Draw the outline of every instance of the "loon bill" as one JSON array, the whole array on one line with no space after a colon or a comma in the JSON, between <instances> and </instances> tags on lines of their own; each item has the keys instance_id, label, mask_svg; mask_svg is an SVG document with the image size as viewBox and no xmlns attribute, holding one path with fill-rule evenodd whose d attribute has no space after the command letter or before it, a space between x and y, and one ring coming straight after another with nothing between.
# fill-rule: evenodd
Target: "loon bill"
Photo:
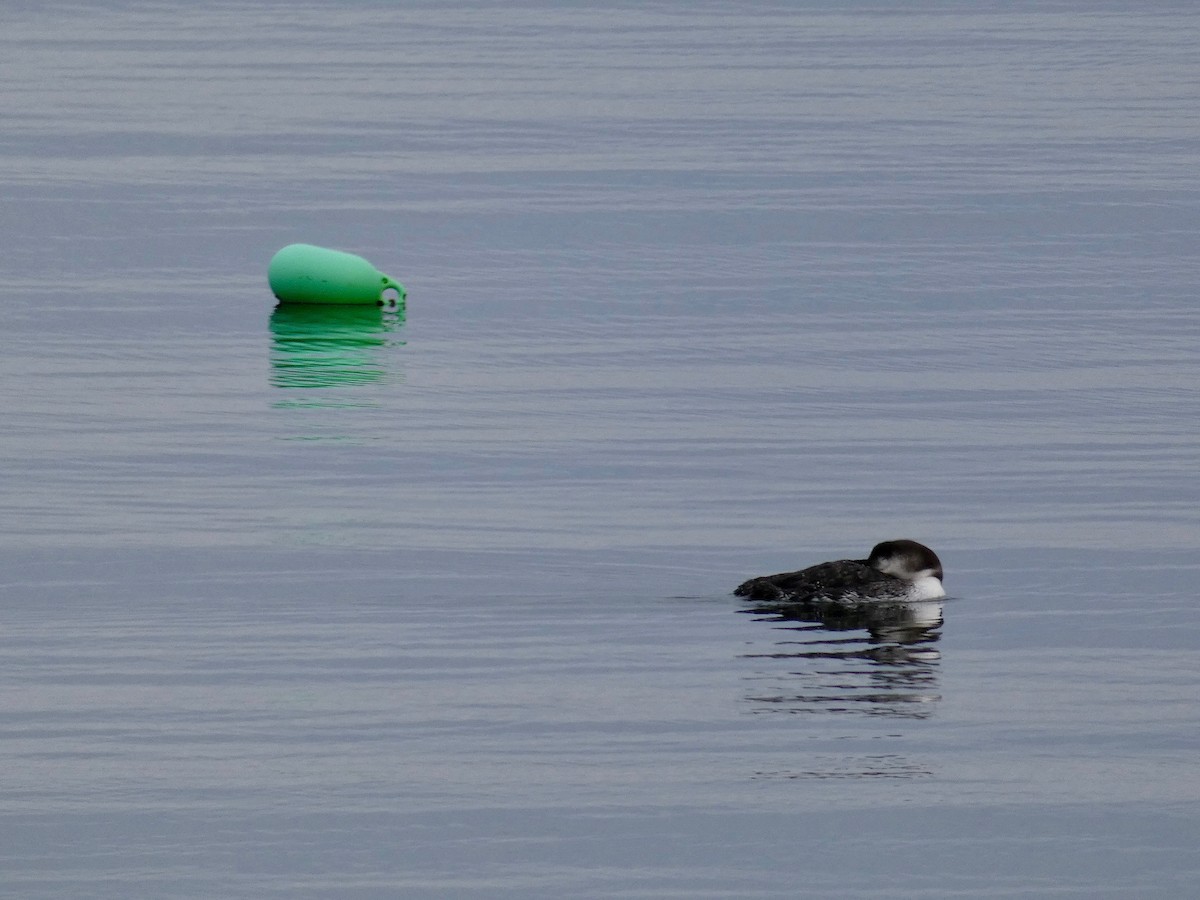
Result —
<instances>
[{"instance_id":1,"label":"loon bill","mask_svg":"<svg viewBox=\"0 0 1200 900\"><path fill-rule=\"evenodd\" d=\"M733 593L755 600L798 603L821 600L834 601L884 600L907 602L937 599L945 596L942 565L936 554L926 546L911 540L902 539L882 542L875 546L867 559L830 561L797 571L753 578L740 585Z\"/></svg>"}]
</instances>

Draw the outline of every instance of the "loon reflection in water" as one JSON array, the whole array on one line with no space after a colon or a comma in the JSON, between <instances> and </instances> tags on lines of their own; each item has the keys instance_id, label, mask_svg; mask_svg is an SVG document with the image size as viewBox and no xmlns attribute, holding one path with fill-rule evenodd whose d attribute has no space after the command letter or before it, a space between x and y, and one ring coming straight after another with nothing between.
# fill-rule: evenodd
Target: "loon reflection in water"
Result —
<instances>
[{"instance_id":1,"label":"loon reflection in water","mask_svg":"<svg viewBox=\"0 0 1200 900\"><path fill-rule=\"evenodd\" d=\"M747 696L757 712L862 714L888 718L925 719L933 713L940 698L938 672L941 655L937 647L943 622L943 602L939 600L908 602L867 601L853 602L809 599L803 602L758 602L741 611L775 623L775 644L768 651L747 653L743 658L766 661L750 679L756 685Z\"/></svg>"},{"instance_id":2,"label":"loon reflection in water","mask_svg":"<svg viewBox=\"0 0 1200 900\"><path fill-rule=\"evenodd\" d=\"M820 626L819 630L839 632L857 630L867 630L871 645L909 646L934 642L940 637L938 630L943 624L943 601L896 602L874 601L848 603L844 601L809 600L801 602L758 603L746 608L742 612L771 617L778 621L813 623ZM863 650L856 655L869 656L876 655L869 650Z\"/></svg>"}]
</instances>

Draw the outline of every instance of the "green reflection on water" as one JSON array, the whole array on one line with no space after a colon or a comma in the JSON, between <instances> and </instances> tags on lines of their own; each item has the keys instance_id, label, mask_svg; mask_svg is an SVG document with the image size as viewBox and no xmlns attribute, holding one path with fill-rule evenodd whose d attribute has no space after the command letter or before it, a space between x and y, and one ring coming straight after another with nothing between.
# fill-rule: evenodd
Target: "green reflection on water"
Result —
<instances>
[{"instance_id":1,"label":"green reflection on water","mask_svg":"<svg viewBox=\"0 0 1200 900\"><path fill-rule=\"evenodd\" d=\"M403 308L385 310L379 307L290 304L278 304L270 318L270 329L272 334L270 383L275 387L287 389L313 389L403 380L399 374L390 370L386 348L405 344L397 336L404 323Z\"/></svg>"}]
</instances>

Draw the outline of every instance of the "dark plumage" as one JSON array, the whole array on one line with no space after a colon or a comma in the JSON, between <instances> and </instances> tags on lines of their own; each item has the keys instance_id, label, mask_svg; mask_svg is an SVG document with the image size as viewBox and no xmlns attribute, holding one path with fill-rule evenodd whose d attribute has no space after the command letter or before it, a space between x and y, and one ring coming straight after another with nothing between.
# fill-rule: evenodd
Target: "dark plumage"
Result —
<instances>
[{"instance_id":1,"label":"dark plumage","mask_svg":"<svg viewBox=\"0 0 1200 900\"><path fill-rule=\"evenodd\" d=\"M822 563L802 570L753 578L740 585L733 593L758 601L799 603L811 600L843 600L882 599L886 600L929 599L945 596L940 584L943 574L940 559L927 547L912 540L895 540L876 544L867 560L840 560Z\"/></svg>"}]
</instances>

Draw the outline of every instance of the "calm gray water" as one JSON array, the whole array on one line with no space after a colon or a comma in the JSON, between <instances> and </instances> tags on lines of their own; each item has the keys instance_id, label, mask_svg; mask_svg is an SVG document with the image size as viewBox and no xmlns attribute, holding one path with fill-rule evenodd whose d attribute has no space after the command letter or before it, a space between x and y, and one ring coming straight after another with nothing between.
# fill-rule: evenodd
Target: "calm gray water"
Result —
<instances>
[{"instance_id":1,"label":"calm gray water","mask_svg":"<svg viewBox=\"0 0 1200 900\"><path fill-rule=\"evenodd\" d=\"M205 3L10 8L0 16L1 301L0 895L23 898L712 897L1191 897L1200 871L1199 397L1200 12L1187 3L771 4ZM942 555L950 594L938 622L794 621L743 612L728 591L745 577L850 555L894 537L922 539ZM297 240L358 252L410 288L407 314L277 309L264 280L270 255Z\"/></svg>"}]
</instances>

